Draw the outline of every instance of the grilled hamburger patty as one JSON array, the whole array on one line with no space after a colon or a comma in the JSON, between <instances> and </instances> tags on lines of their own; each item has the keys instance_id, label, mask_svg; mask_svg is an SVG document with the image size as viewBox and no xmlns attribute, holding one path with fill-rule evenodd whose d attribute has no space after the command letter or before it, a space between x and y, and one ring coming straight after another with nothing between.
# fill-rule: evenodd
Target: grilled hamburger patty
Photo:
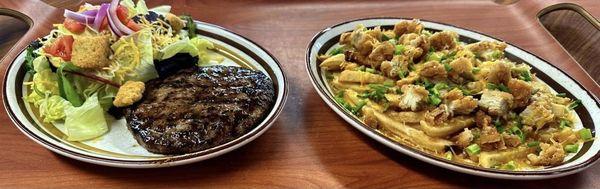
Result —
<instances>
[{"instance_id":1,"label":"grilled hamburger patty","mask_svg":"<svg viewBox=\"0 0 600 189\"><path fill-rule=\"evenodd\" d=\"M150 152L165 154L180 154L204 150L230 141L248 132L258 124L270 109L274 100L274 88L271 79L261 72L239 67L225 66L194 67L181 70L170 76L152 80L146 83L146 88L143 98L137 103L125 109L125 116L130 130L138 142Z\"/></svg>"}]
</instances>

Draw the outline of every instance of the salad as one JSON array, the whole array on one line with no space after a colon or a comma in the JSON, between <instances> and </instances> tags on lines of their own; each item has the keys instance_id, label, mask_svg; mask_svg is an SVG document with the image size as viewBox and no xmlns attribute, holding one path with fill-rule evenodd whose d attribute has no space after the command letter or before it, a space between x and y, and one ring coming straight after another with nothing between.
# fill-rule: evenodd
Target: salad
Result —
<instances>
[{"instance_id":1,"label":"salad","mask_svg":"<svg viewBox=\"0 0 600 189\"><path fill-rule=\"evenodd\" d=\"M197 65L206 64L212 61L222 61L223 57L209 53L216 47L209 41L195 34L196 26L190 16L176 16L170 12L170 6L160 6L148 9L144 0L140 0L135 3L131 0L115 1L98 5L84 4L76 11L65 10L63 23L55 24L49 35L36 40L27 47L25 67L28 73L32 75L31 81L25 82L31 92L24 97L25 101L32 104L46 123L61 123L65 126L61 129L69 141L79 141L92 139L101 136L109 130L110 121L108 112L112 109L131 105L142 98L144 90L144 82L157 78L166 70L156 65L175 64L171 59L185 57L194 61Z\"/></svg>"}]
</instances>

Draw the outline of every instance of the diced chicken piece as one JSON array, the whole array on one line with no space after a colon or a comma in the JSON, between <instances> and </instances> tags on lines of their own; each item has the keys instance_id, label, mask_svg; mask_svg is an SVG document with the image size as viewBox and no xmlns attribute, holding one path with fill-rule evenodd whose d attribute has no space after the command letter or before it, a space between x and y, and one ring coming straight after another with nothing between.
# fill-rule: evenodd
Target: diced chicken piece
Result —
<instances>
[{"instance_id":1,"label":"diced chicken piece","mask_svg":"<svg viewBox=\"0 0 600 189\"><path fill-rule=\"evenodd\" d=\"M560 143L556 143L552 144L542 143L541 145L540 143L541 151L539 155L532 154L528 154L527 157L531 163L531 165L540 166L546 166L557 165L563 162L565 157L566 156L562 146Z\"/></svg>"},{"instance_id":2,"label":"diced chicken piece","mask_svg":"<svg viewBox=\"0 0 600 189\"><path fill-rule=\"evenodd\" d=\"M443 79L447 77L447 72L444 66L438 62L436 61L431 61L424 63L422 68L419 73L421 76L434 79Z\"/></svg>"},{"instance_id":3,"label":"diced chicken piece","mask_svg":"<svg viewBox=\"0 0 600 189\"><path fill-rule=\"evenodd\" d=\"M467 45L466 48L476 54L480 57L487 61L499 59L507 46L507 44L503 42L491 41L482 41L480 42L479 42Z\"/></svg>"},{"instance_id":4,"label":"diced chicken piece","mask_svg":"<svg viewBox=\"0 0 600 189\"><path fill-rule=\"evenodd\" d=\"M352 32L345 32L340 35L339 43L345 45L351 45L351 36Z\"/></svg>"},{"instance_id":5,"label":"diced chicken piece","mask_svg":"<svg viewBox=\"0 0 600 189\"><path fill-rule=\"evenodd\" d=\"M478 105L490 115L503 115L509 111L513 106L514 97L509 93L501 91L495 90L484 89L480 98Z\"/></svg>"},{"instance_id":6,"label":"diced chicken piece","mask_svg":"<svg viewBox=\"0 0 600 189\"><path fill-rule=\"evenodd\" d=\"M487 127L483 127L479 139L478 137L478 142L482 149L487 150L485 151L497 150L501 150L506 149L505 142L504 142L502 137L495 127L491 126L485 126Z\"/></svg>"},{"instance_id":7,"label":"diced chicken piece","mask_svg":"<svg viewBox=\"0 0 600 189\"><path fill-rule=\"evenodd\" d=\"M451 116L449 108L445 104L441 104L436 108L432 110L427 112L425 115L425 121L426 121L435 125L440 124L449 119Z\"/></svg>"},{"instance_id":8,"label":"diced chicken piece","mask_svg":"<svg viewBox=\"0 0 600 189\"><path fill-rule=\"evenodd\" d=\"M332 56L323 61L319 66L327 70L341 70L346 61L345 60L345 55L343 54L339 54Z\"/></svg>"},{"instance_id":9,"label":"diced chicken piece","mask_svg":"<svg viewBox=\"0 0 600 189\"><path fill-rule=\"evenodd\" d=\"M429 93L423 86L408 84L410 85L403 85L401 88L402 94L399 101L398 106L399 107L403 109L409 109L413 111L415 111L421 108L423 104L427 103L427 98Z\"/></svg>"},{"instance_id":10,"label":"diced chicken piece","mask_svg":"<svg viewBox=\"0 0 600 189\"><path fill-rule=\"evenodd\" d=\"M470 114L476 107L477 109L478 103L476 99L475 100L472 96L468 96L460 99L451 101L448 105L448 107L450 111L453 115L465 115Z\"/></svg>"},{"instance_id":11,"label":"diced chicken piece","mask_svg":"<svg viewBox=\"0 0 600 189\"><path fill-rule=\"evenodd\" d=\"M422 49L424 51L428 51L430 46L428 38L425 36L413 33L409 33L411 34L406 34L400 37L398 43L404 45L406 48L406 46L410 46Z\"/></svg>"},{"instance_id":12,"label":"diced chicken piece","mask_svg":"<svg viewBox=\"0 0 600 189\"><path fill-rule=\"evenodd\" d=\"M486 77L487 82L493 83L496 84L507 84L510 79L512 78L511 75L511 68L509 64L501 61L496 61L491 68L487 74L487 79Z\"/></svg>"},{"instance_id":13,"label":"diced chicken piece","mask_svg":"<svg viewBox=\"0 0 600 189\"><path fill-rule=\"evenodd\" d=\"M419 60L424 54L423 52L426 52L422 49L417 47L409 46L405 46L402 54L405 55L410 62L418 62L415 60Z\"/></svg>"},{"instance_id":14,"label":"diced chicken piece","mask_svg":"<svg viewBox=\"0 0 600 189\"><path fill-rule=\"evenodd\" d=\"M456 59L449 63L450 68L451 66L451 71L447 74L449 74L449 78L458 83L462 83L466 80L464 79L469 79L469 80L474 78L473 75L472 71L473 67L472 63L470 59L464 58L461 57Z\"/></svg>"},{"instance_id":15,"label":"diced chicken piece","mask_svg":"<svg viewBox=\"0 0 600 189\"><path fill-rule=\"evenodd\" d=\"M110 64L109 60L110 52L110 35L98 35L96 36L75 36L72 48L72 56L71 61L75 66L86 69L97 69L105 67Z\"/></svg>"},{"instance_id":16,"label":"diced chicken piece","mask_svg":"<svg viewBox=\"0 0 600 189\"><path fill-rule=\"evenodd\" d=\"M376 26L376 27L370 30L367 30L366 33L367 34L380 41L381 41L382 37L382 31L380 27L381 26Z\"/></svg>"},{"instance_id":17,"label":"diced chicken piece","mask_svg":"<svg viewBox=\"0 0 600 189\"><path fill-rule=\"evenodd\" d=\"M516 147L520 145L521 144L521 140L519 136L513 134L503 133L502 132L502 136L504 141L506 145L506 146L511 147Z\"/></svg>"},{"instance_id":18,"label":"diced chicken piece","mask_svg":"<svg viewBox=\"0 0 600 189\"><path fill-rule=\"evenodd\" d=\"M387 79L383 76L366 72L358 71L345 70L340 73L339 77L339 81L342 82L366 83L382 83Z\"/></svg>"},{"instance_id":19,"label":"diced chicken piece","mask_svg":"<svg viewBox=\"0 0 600 189\"><path fill-rule=\"evenodd\" d=\"M432 35L429 39L431 47L433 47L436 51L447 50L455 49L457 46L458 33L451 31L441 31L443 32L438 32Z\"/></svg>"},{"instance_id":20,"label":"diced chicken piece","mask_svg":"<svg viewBox=\"0 0 600 189\"><path fill-rule=\"evenodd\" d=\"M520 114L521 119L523 124L533 126L537 128L535 129L540 129L547 124L553 121L555 116L554 115L552 111L552 106L550 102L546 101L534 101L534 102L527 106Z\"/></svg>"},{"instance_id":21,"label":"diced chicken piece","mask_svg":"<svg viewBox=\"0 0 600 189\"><path fill-rule=\"evenodd\" d=\"M527 106L529 104L529 100L532 94L532 88L527 82L517 79L512 78L514 79L510 79L507 85L507 86L510 90L510 93L513 95L514 99L514 108L523 107Z\"/></svg>"},{"instance_id":22,"label":"diced chicken piece","mask_svg":"<svg viewBox=\"0 0 600 189\"><path fill-rule=\"evenodd\" d=\"M465 148L471 144L474 139L474 136L472 132L467 128L465 128L462 132L452 138L456 145L461 148Z\"/></svg>"},{"instance_id":23,"label":"diced chicken piece","mask_svg":"<svg viewBox=\"0 0 600 189\"><path fill-rule=\"evenodd\" d=\"M113 102L113 105L117 107L123 107L131 105L136 102L140 100L143 96L144 91L145 89L145 85L143 82L135 81L128 81L119 88L117 93Z\"/></svg>"},{"instance_id":24,"label":"diced chicken piece","mask_svg":"<svg viewBox=\"0 0 600 189\"><path fill-rule=\"evenodd\" d=\"M392 78L398 78L399 71L400 72L408 73L408 71L407 64L394 61L383 61L380 67L381 72L386 76Z\"/></svg>"},{"instance_id":25,"label":"diced chicken piece","mask_svg":"<svg viewBox=\"0 0 600 189\"><path fill-rule=\"evenodd\" d=\"M476 113L475 121L477 126L481 128L486 127L491 125L492 119L491 117L484 112L480 110Z\"/></svg>"},{"instance_id":26,"label":"diced chicken piece","mask_svg":"<svg viewBox=\"0 0 600 189\"><path fill-rule=\"evenodd\" d=\"M374 47L378 42L376 38L371 35L370 35L366 32L368 31L364 26L360 25L348 36L348 34L345 34L341 35L340 39L340 43L343 44L350 44L356 49L359 54L364 55L368 55L372 51Z\"/></svg>"},{"instance_id":27,"label":"diced chicken piece","mask_svg":"<svg viewBox=\"0 0 600 189\"><path fill-rule=\"evenodd\" d=\"M373 68L378 68L382 61L389 60L391 60L393 57L395 49L394 45L391 43L386 41L386 42L381 43L377 44L372 52L367 57Z\"/></svg>"},{"instance_id":28,"label":"diced chicken piece","mask_svg":"<svg viewBox=\"0 0 600 189\"><path fill-rule=\"evenodd\" d=\"M486 85L485 81L479 80L477 81L470 82L466 84L466 89L471 93L469 94L474 94L482 92L486 87Z\"/></svg>"},{"instance_id":29,"label":"diced chicken piece","mask_svg":"<svg viewBox=\"0 0 600 189\"><path fill-rule=\"evenodd\" d=\"M507 114L513 105L513 96L509 93L493 90L489 90L485 89L478 103L479 107L486 111L488 114L493 115L499 116Z\"/></svg>"},{"instance_id":30,"label":"diced chicken piece","mask_svg":"<svg viewBox=\"0 0 600 189\"><path fill-rule=\"evenodd\" d=\"M419 20L413 19L415 20L409 21L402 21L398 23L395 25L393 30L394 32L397 36L401 36L408 33L415 33L420 34L423 29L423 25L421 24Z\"/></svg>"},{"instance_id":31,"label":"diced chicken piece","mask_svg":"<svg viewBox=\"0 0 600 189\"><path fill-rule=\"evenodd\" d=\"M455 88L449 91L442 95L443 97L444 103L448 105L448 108L451 114L451 115L455 115L460 114L465 115L471 113L476 107L477 109L477 100L470 96L465 97L460 89Z\"/></svg>"},{"instance_id":32,"label":"diced chicken piece","mask_svg":"<svg viewBox=\"0 0 600 189\"><path fill-rule=\"evenodd\" d=\"M398 40L398 44L406 45L410 45L411 41L416 39L421 35L414 33L409 33L402 35Z\"/></svg>"},{"instance_id":33,"label":"diced chicken piece","mask_svg":"<svg viewBox=\"0 0 600 189\"><path fill-rule=\"evenodd\" d=\"M397 81L396 84L397 86L401 87L405 85L412 84L414 84L419 78L418 74L414 73L415 72L410 72L408 76L404 78Z\"/></svg>"}]
</instances>

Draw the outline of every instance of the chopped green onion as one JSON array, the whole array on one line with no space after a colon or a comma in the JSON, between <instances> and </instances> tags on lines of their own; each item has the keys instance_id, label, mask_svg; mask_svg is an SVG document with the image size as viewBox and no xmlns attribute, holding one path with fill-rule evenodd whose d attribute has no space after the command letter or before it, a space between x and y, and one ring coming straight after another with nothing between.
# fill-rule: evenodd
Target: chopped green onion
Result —
<instances>
[{"instance_id":1,"label":"chopped green onion","mask_svg":"<svg viewBox=\"0 0 600 189\"><path fill-rule=\"evenodd\" d=\"M502 169L509 170L515 170L517 167L516 163L514 161L510 161L508 162L501 167Z\"/></svg>"},{"instance_id":2,"label":"chopped green onion","mask_svg":"<svg viewBox=\"0 0 600 189\"><path fill-rule=\"evenodd\" d=\"M375 73L377 71L375 69L371 68L367 68L366 67L365 72L371 73Z\"/></svg>"},{"instance_id":3,"label":"chopped green onion","mask_svg":"<svg viewBox=\"0 0 600 189\"><path fill-rule=\"evenodd\" d=\"M579 134L581 139L584 141L588 141L592 139L593 137L590 129L588 128L583 129L579 130Z\"/></svg>"},{"instance_id":4,"label":"chopped green onion","mask_svg":"<svg viewBox=\"0 0 600 189\"><path fill-rule=\"evenodd\" d=\"M436 106L440 104L442 100L436 95L430 95L429 98L429 103L434 106Z\"/></svg>"},{"instance_id":5,"label":"chopped green onion","mask_svg":"<svg viewBox=\"0 0 600 189\"><path fill-rule=\"evenodd\" d=\"M523 141L525 140L525 136L521 129L519 129L519 128L515 126L516 127L512 127L510 130L511 133L516 135L520 137L518 138L522 139L520 140Z\"/></svg>"},{"instance_id":6,"label":"chopped green onion","mask_svg":"<svg viewBox=\"0 0 600 189\"><path fill-rule=\"evenodd\" d=\"M479 73L481 69L477 67L474 67L471 72L474 74L475 74Z\"/></svg>"},{"instance_id":7,"label":"chopped green onion","mask_svg":"<svg viewBox=\"0 0 600 189\"><path fill-rule=\"evenodd\" d=\"M387 41L391 39L394 39L387 36L388 35L383 34L382 37L382 41Z\"/></svg>"},{"instance_id":8,"label":"chopped green onion","mask_svg":"<svg viewBox=\"0 0 600 189\"><path fill-rule=\"evenodd\" d=\"M526 146L531 147L539 147L540 142L538 141L533 141L526 144L528 145Z\"/></svg>"},{"instance_id":9,"label":"chopped green onion","mask_svg":"<svg viewBox=\"0 0 600 189\"><path fill-rule=\"evenodd\" d=\"M568 105L568 107L571 111L572 110L578 107L582 104L581 100L577 99L575 101Z\"/></svg>"},{"instance_id":10,"label":"chopped green onion","mask_svg":"<svg viewBox=\"0 0 600 189\"><path fill-rule=\"evenodd\" d=\"M334 49L329 52L329 56L330 54L331 56L343 53L344 51L343 47L338 47Z\"/></svg>"},{"instance_id":11,"label":"chopped green onion","mask_svg":"<svg viewBox=\"0 0 600 189\"><path fill-rule=\"evenodd\" d=\"M394 54L397 55L399 55L403 53L405 48L403 45L396 45L395 48Z\"/></svg>"},{"instance_id":12,"label":"chopped green onion","mask_svg":"<svg viewBox=\"0 0 600 189\"><path fill-rule=\"evenodd\" d=\"M360 66L354 69L357 71L365 71L366 67L365 69L365 66Z\"/></svg>"},{"instance_id":13,"label":"chopped green onion","mask_svg":"<svg viewBox=\"0 0 600 189\"><path fill-rule=\"evenodd\" d=\"M191 16L186 15L186 16L181 17L186 20L186 26L188 29L188 37L191 39L196 37L196 25Z\"/></svg>"},{"instance_id":14,"label":"chopped green onion","mask_svg":"<svg viewBox=\"0 0 600 189\"><path fill-rule=\"evenodd\" d=\"M492 90L494 90L498 88L498 87L496 84L492 83L487 83L486 88Z\"/></svg>"},{"instance_id":15,"label":"chopped green onion","mask_svg":"<svg viewBox=\"0 0 600 189\"><path fill-rule=\"evenodd\" d=\"M426 61L436 61L440 62L442 59L443 54L441 53L431 52L427 54Z\"/></svg>"},{"instance_id":16,"label":"chopped green onion","mask_svg":"<svg viewBox=\"0 0 600 189\"><path fill-rule=\"evenodd\" d=\"M446 71L448 72L452 71L452 67L447 63L445 63L443 64Z\"/></svg>"},{"instance_id":17,"label":"chopped green onion","mask_svg":"<svg viewBox=\"0 0 600 189\"><path fill-rule=\"evenodd\" d=\"M496 50L492 52L491 57L494 59L499 59L503 56L503 52L499 50Z\"/></svg>"},{"instance_id":18,"label":"chopped green onion","mask_svg":"<svg viewBox=\"0 0 600 189\"><path fill-rule=\"evenodd\" d=\"M406 77L407 72L400 70L399 69L398 74L399 78L402 79Z\"/></svg>"},{"instance_id":19,"label":"chopped green onion","mask_svg":"<svg viewBox=\"0 0 600 189\"><path fill-rule=\"evenodd\" d=\"M382 84L387 87L391 87L395 86L395 83L393 81L390 80L386 81Z\"/></svg>"},{"instance_id":20,"label":"chopped green onion","mask_svg":"<svg viewBox=\"0 0 600 189\"><path fill-rule=\"evenodd\" d=\"M367 104L366 101L361 101L357 103L356 106L351 109L351 112L356 115L358 115L360 111L362 108L363 107Z\"/></svg>"},{"instance_id":21,"label":"chopped green onion","mask_svg":"<svg viewBox=\"0 0 600 189\"><path fill-rule=\"evenodd\" d=\"M566 145L564 148L565 152L570 153L574 153L578 151L579 147L579 145L577 144L574 144L570 145Z\"/></svg>"},{"instance_id":22,"label":"chopped green onion","mask_svg":"<svg viewBox=\"0 0 600 189\"><path fill-rule=\"evenodd\" d=\"M27 47L26 51L25 64L25 68L27 72L32 74L35 73L34 66L33 67L33 62L36 56L37 55L33 52L34 50L34 49L31 45Z\"/></svg>"},{"instance_id":23,"label":"chopped green onion","mask_svg":"<svg viewBox=\"0 0 600 189\"><path fill-rule=\"evenodd\" d=\"M559 128L563 129L564 128L569 128L571 127L571 123L570 121L565 119L561 119L560 121Z\"/></svg>"},{"instance_id":24,"label":"chopped green onion","mask_svg":"<svg viewBox=\"0 0 600 189\"><path fill-rule=\"evenodd\" d=\"M453 155L451 151L447 151L445 154L445 159L450 160L454 159L453 158Z\"/></svg>"},{"instance_id":25,"label":"chopped green onion","mask_svg":"<svg viewBox=\"0 0 600 189\"><path fill-rule=\"evenodd\" d=\"M499 84L498 87L499 90L501 91L510 93L510 89L506 86L503 84Z\"/></svg>"},{"instance_id":26,"label":"chopped green onion","mask_svg":"<svg viewBox=\"0 0 600 189\"><path fill-rule=\"evenodd\" d=\"M519 79L526 81L530 81L532 80L531 75L529 72L530 71L522 71L518 77L519 77Z\"/></svg>"},{"instance_id":27,"label":"chopped green onion","mask_svg":"<svg viewBox=\"0 0 600 189\"><path fill-rule=\"evenodd\" d=\"M566 97L566 93L559 93L555 95L558 97Z\"/></svg>"},{"instance_id":28,"label":"chopped green onion","mask_svg":"<svg viewBox=\"0 0 600 189\"><path fill-rule=\"evenodd\" d=\"M473 144L469 145L469 146L465 148L465 151L470 155L475 155L479 153L480 153L481 149L479 145L477 144Z\"/></svg>"}]
</instances>

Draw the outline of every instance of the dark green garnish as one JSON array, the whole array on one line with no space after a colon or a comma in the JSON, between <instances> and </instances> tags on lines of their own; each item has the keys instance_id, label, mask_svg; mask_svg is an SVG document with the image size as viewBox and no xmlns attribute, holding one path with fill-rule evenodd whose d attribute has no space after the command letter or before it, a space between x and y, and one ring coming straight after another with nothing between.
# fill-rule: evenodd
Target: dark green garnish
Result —
<instances>
[{"instance_id":1,"label":"dark green garnish","mask_svg":"<svg viewBox=\"0 0 600 189\"><path fill-rule=\"evenodd\" d=\"M69 62L65 62L57 69L58 81L59 90L60 96L70 102L73 106L78 107L82 105L83 104L83 100L79 94L77 93L75 88L69 79L63 71L63 70L76 71L78 68L71 63Z\"/></svg>"},{"instance_id":2,"label":"dark green garnish","mask_svg":"<svg viewBox=\"0 0 600 189\"><path fill-rule=\"evenodd\" d=\"M394 54L397 55L399 55L403 53L405 48L403 45L396 45L395 48Z\"/></svg>"},{"instance_id":3,"label":"dark green garnish","mask_svg":"<svg viewBox=\"0 0 600 189\"><path fill-rule=\"evenodd\" d=\"M336 48L335 48L329 52L329 56L330 54L331 56L344 53L344 51L343 47L338 47Z\"/></svg>"},{"instance_id":4,"label":"dark green garnish","mask_svg":"<svg viewBox=\"0 0 600 189\"><path fill-rule=\"evenodd\" d=\"M582 104L581 100L577 99L575 101L568 105L568 108L571 110L573 110L578 107L582 105Z\"/></svg>"},{"instance_id":5,"label":"dark green garnish","mask_svg":"<svg viewBox=\"0 0 600 189\"><path fill-rule=\"evenodd\" d=\"M193 20L191 16L186 15L181 17L185 20L187 21L186 26L188 30L188 35L190 39L195 38L197 34L196 33L196 25Z\"/></svg>"},{"instance_id":6,"label":"dark green garnish","mask_svg":"<svg viewBox=\"0 0 600 189\"><path fill-rule=\"evenodd\" d=\"M566 93L559 93L555 95L558 97L566 97Z\"/></svg>"}]
</instances>

